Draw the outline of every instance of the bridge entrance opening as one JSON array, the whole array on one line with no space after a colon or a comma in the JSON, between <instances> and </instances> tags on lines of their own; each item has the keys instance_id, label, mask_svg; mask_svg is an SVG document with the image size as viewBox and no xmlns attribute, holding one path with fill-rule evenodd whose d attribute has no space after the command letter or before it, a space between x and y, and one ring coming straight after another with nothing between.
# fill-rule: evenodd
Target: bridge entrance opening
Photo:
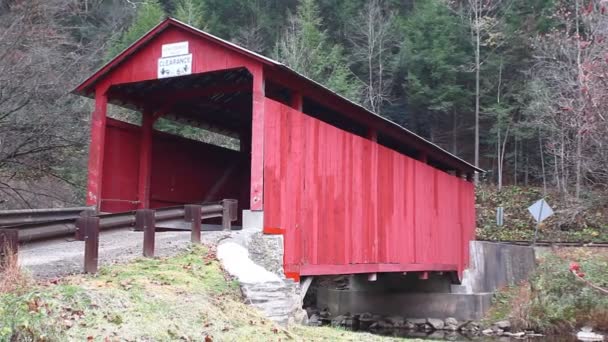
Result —
<instances>
[{"instance_id":1,"label":"bridge entrance opening","mask_svg":"<svg viewBox=\"0 0 608 342\"><path fill-rule=\"evenodd\" d=\"M238 199L240 209L249 209L249 201L251 161L252 101L252 75L244 68L238 68L191 75L112 85L107 92L108 103L134 110L141 113L141 123L137 125L107 118L103 149L103 168L101 183L100 209L104 212L115 212L146 208L153 208L192 203L211 202L226 198Z\"/></svg>"}]
</instances>

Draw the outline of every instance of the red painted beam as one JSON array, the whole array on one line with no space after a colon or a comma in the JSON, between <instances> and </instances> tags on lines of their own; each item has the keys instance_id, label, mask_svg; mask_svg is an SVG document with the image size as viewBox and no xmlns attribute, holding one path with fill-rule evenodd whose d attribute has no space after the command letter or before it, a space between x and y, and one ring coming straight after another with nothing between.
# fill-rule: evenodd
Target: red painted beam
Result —
<instances>
[{"instance_id":1,"label":"red painted beam","mask_svg":"<svg viewBox=\"0 0 608 342\"><path fill-rule=\"evenodd\" d=\"M301 92L293 90L291 94L290 105L292 108L300 112L303 112L303 97Z\"/></svg>"},{"instance_id":2,"label":"red painted beam","mask_svg":"<svg viewBox=\"0 0 608 342\"><path fill-rule=\"evenodd\" d=\"M121 88L113 88L108 93L108 97L112 100L118 100L124 103L132 103L140 106L155 107L169 103L174 104L178 102L210 96L223 93L248 92L252 91L252 85L247 83L239 84L230 83L226 84L222 84L204 88L183 90L174 90L170 88L164 91L143 92L140 94L124 94Z\"/></svg>"},{"instance_id":3,"label":"red painted beam","mask_svg":"<svg viewBox=\"0 0 608 342\"><path fill-rule=\"evenodd\" d=\"M145 111L142 115L142 127L140 131L140 142L138 186L138 201L139 199L138 208L141 209L147 209L151 207L149 205L150 201L150 184L151 174L152 152L153 127L155 118L151 112Z\"/></svg>"},{"instance_id":4,"label":"red painted beam","mask_svg":"<svg viewBox=\"0 0 608 342\"><path fill-rule=\"evenodd\" d=\"M106 88L100 87L96 89L95 102L95 108L91 118L91 140L89 148L88 175L87 191L86 202L87 206L95 206L99 210L101 202L101 198L103 171L103 163L106 123L107 101Z\"/></svg>"},{"instance_id":5,"label":"red painted beam","mask_svg":"<svg viewBox=\"0 0 608 342\"><path fill-rule=\"evenodd\" d=\"M446 264L348 264L346 265L300 265L300 276L319 275L357 274L358 273L380 273L403 272L414 272L437 271L458 271L458 265Z\"/></svg>"},{"instance_id":6,"label":"red painted beam","mask_svg":"<svg viewBox=\"0 0 608 342\"><path fill-rule=\"evenodd\" d=\"M250 208L253 210L263 210L264 192L264 148L265 112L264 77L262 69L256 71L250 70L254 75L253 90L252 125L252 138L251 169L251 177Z\"/></svg>"},{"instance_id":7,"label":"red painted beam","mask_svg":"<svg viewBox=\"0 0 608 342\"><path fill-rule=\"evenodd\" d=\"M275 227L264 227L263 229L263 233L267 235L283 235L285 232L285 230L281 228Z\"/></svg>"}]
</instances>

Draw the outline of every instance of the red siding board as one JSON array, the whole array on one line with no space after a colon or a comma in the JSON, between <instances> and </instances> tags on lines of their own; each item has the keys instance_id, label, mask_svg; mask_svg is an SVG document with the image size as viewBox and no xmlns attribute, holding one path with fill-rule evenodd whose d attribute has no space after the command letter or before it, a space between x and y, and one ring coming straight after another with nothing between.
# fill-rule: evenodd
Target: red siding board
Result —
<instances>
[{"instance_id":1,"label":"red siding board","mask_svg":"<svg viewBox=\"0 0 608 342\"><path fill-rule=\"evenodd\" d=\"M248 194L241 191L248 177L243 177L239 172L248 176L248 160L241 153L155 131L153 137L150 189L150 207L155 207L176 205L180 203L190 203L203 201L209 195L209 191L222 176L226 172L236 164L234 179L244 179L243 184L236 181L227 182L208 200L220 200L224 198L238 198L240 208L247 207ZM108 118L105 139L105 148L101 210L107 212L117 212L137 209L140 142L140 127Z\"/></svg>"},{"instance_id":2,"label":"red siding board","mask_svg":"<svg viewBox=\"0 0 608 342\"><path fill-rule=\"evenodd\" d=\"M279 227L285 231L285 268L291 275L340 274L375 272L429 271L461 271L467 265L468 243L474 230L474 208L472 184L380 145L372 141L346 132L272 100L265 99L264 156L264 212L265 226Z\"/></svg>"}]
</instances>

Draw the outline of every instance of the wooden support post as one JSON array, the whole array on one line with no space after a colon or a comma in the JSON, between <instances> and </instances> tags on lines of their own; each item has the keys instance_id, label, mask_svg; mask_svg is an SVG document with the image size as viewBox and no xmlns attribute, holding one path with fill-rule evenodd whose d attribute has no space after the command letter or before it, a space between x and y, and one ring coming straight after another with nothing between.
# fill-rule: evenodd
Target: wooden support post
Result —
<instances>
[{"instance_id":1,"label":"wooden support post","mask_svg":"<svg viewBox=\"0 0 608 342\"><path fill-rule=\"evenodd\" d=\"M142 114L142 124L140 134L140 153L138 183L138 198L139 202L138 207L140 209L145 209L149 208L150 192L151 163L152 159L152 148L154 117L151 112L145 111Z\"/></svg>"},{"instance_id":2,"label":"wooden support post","mask_svg":"<svg viewBox=\"0 0 608 342\"><path fill-rule=\"evenodd\" d=\"M136 211L136 230L144 232L143 241L143 257L154 257L155 241L155 211L150 209L140 209Z\"/></svg>"},{"instance_id":3,"label":"wooden support post","mask_svg":"<svg viewBox=\"0 0 608 342\"><path fill-rule=\"evenodd\" d=\"M198 205L185 205L185 220L191 223L191 242L195 244L200 244L201 240L201 232L202 206Z\"/></svg>"},{"instance_id":4,"label":"wooden support post","mask_svg":"<svg viewBox=\"0 0 608 342\"><path fill-rule=\"evenodd\" d=\"M429 278L429 272L425 271L423 272L418 273L418 278L422 280L428 280Z\"/></svg>"},{"instance_id":5,"label":"wooden support post","mask_svg":"<svg viewBox=\"0 0 608 342\"><path fill-rule=\"evenodd\" d=\"M223 209L222 216L222 225L224 231L231 231L231 222L236 221L237 217L238 201L233 199L223 199L222 202Z\"/></svg>"},{"instance_id":6,"label":"wooden support post","mask_svg":"<svg viewBox=\"0 0 608 342\"><path fill-rule=\"evenodd\" d=\"M418 160L426 164L427 162L428 164L428 156L426 152L422 151L419 152Z\"/></svg>"},{"instance_id":7,"label":"wooden support post","mask_svg":"<svg viewBox=\"0 0 608 342\"><path fill-rule=\"evenodd\" d=\"M230 211L228 203L225 200L221 203L223 204L222 221L222 226L224 231L230 231L231 229L231 224Z\"/></svg>"},{"instance_id":8,"label":"wooden support post","mask_svg":"<svg viewBox=\"0 0 608 342\"><path fill-rule=\"evenodd\" d=\"M257 70L250 70L253 75L253 90L252 97L253 101L252 110L252 127L251 150L251 156L250 207L251 210L263 210L264 190L264 148L265 114L265 91L263 70L261 68Z\"/></svg>"},{"instance_id":9,"label":"wooden support post","mask_svg":"<svg viewBox=\"0 0 608 342\"><path fill-rule=\"evenodd\" d=\"M378 134L377 130L373 129L374 128L369 128L367 134L367 138L372 141L375 142L377 142L378 138Z\"/></svg>"},{"instance_id":10,"label":"wooden support post","mask_svg":"<svg viewBox=\"0 0 608 342\"><path fill-rule=\"evenodd\" d=\"M99 217L92 216L83 218L84 234L83 238L85 243L84 260L84 272L90 274L97 273L98 269L98 260L99 238Z\"/></svg>"},{"instance_id":11,"label":"wooden support post","mask_svg":"<svg viewBox=\"0 0 608 342\"><path fill-rule=\"evenodd\" d=\"M18 250L18 229L0 229L0 270L6 266L8 266L7 263L13 262L17 262Z\"/></svg>"},{"instance_id":12,"label":"wooden support post","mask_svg":"<svg viewBox=\"0 0 608 342\"><path fill-rule=\"evenodd\" d=\"M85 236L86 218L89 217L95 216L97 213L97 211L93 209L88 209L81 212L79 217L77 219L76 217L75 225L76 229L74 238L78 241L85 241Z\"/></svg>"},{"instance_id":13,"label":"wooden support post","mask_svg":"<svg viewBox=\"0 0 608 342\"><path fill-rule=\"evenodd\" d=\"M89 148L88 175L87 191L86 206L95 206L99 211L101 203L103 171L103 166L104 148L106 128L107 97L105 88L97 88L95 96L95 109L92 115L91 122L91 140Z\"/></svg>"},{"instance_id":14,"label":"wooden support post","mask_svg":"<svg viewBox=\"0 0 608 342\"><path fill-rule=\"evenodd\" d=\"M303 112L303 97L301 92L294 90L291 92L290 105L291 107L296 110L300 112Z\"/></svg>"}]
</instances>

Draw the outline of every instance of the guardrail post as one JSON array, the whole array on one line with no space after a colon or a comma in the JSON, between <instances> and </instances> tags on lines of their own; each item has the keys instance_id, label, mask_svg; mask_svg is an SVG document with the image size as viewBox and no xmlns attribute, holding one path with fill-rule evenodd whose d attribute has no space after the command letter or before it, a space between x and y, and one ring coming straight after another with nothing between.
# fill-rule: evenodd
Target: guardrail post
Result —
<instances>
[{"instance_id":1,"label":"guardrail post","mask_svg":"<svg viewBox=\"0 0 608 342\"><path fill-rule=\"evenodd\" d=\"M200 244L201 240L201 232L202 206L198 205L185 205L184 210L185 220L191 223L191 242L196 244Z\"/></svg>"},{"instance_id":2,"label":"guardrail post","mask_svg":"<svg viewBox=\"0 0 608 342\"><path fill-rule=\"evenodd\" d=\"M222 214L222 226L224 231L231 231L231 222L236 220L236 212L237 200L231 199L223 199L222 202L223 209Z\"/></svg>"},{"instance_id":3,"label":"guardrail post","mask_svg":"<svg viewBox=\"0 0 608 342\"><path fill-rule=\"evenodd\" d=\"M143 257L154 257L155 243L155 210L147 209L140 209L136 211L136 222L135 224L136 230L144 232L143 243Z\"/></svg>"},{"instance_id":4,"label":"guardrail post","mask_svg":"<svg viewBox=\"0 0 608 342\"><path fill-rule=\"evenodd\" d=\"M6 264L8 262L14 257L15 262L17 260L18 250L18 230L14 229L0 229L0 269L2 269Z\"/></svg>"},{"instance_id":5,"label":"guardrail post","mask_svg":"<svg viewBox=\"0 0 608 342\"><path fill-rule=\"evenodd\" d=\"M99 236L99 217L91 216L87 217L82 217L83 235L83 239L85 243L84 260L84 272L90 274L97 273L98 267Z\"/></svg>"},{"instance_id":6,"label":"guardrail post","mask_svg":"<svg viewBox=\"0 0 608 342\"><path fill-rule=\"evenodd\" d=\"M237 220L238 212L238 201L234 199L223 199L222 202L223 209L222 216L222 222L223 230L231 230L231 222Z\"/></svg>"},{"instance_id":7,"label":"guardrail post","mask_svg":"<svg viewBox=\"0 0 608 342\"><path fill-rule=\"evenodd\" d=\"M75 239L78 241L84 241L85 237L85 222L87 217L91 217L96 215L97 213L98 212L94 209L88 209L81 212L79 217L75 219L75 228L76 226L75 235Z\"/></svg>"}]
</instances>

